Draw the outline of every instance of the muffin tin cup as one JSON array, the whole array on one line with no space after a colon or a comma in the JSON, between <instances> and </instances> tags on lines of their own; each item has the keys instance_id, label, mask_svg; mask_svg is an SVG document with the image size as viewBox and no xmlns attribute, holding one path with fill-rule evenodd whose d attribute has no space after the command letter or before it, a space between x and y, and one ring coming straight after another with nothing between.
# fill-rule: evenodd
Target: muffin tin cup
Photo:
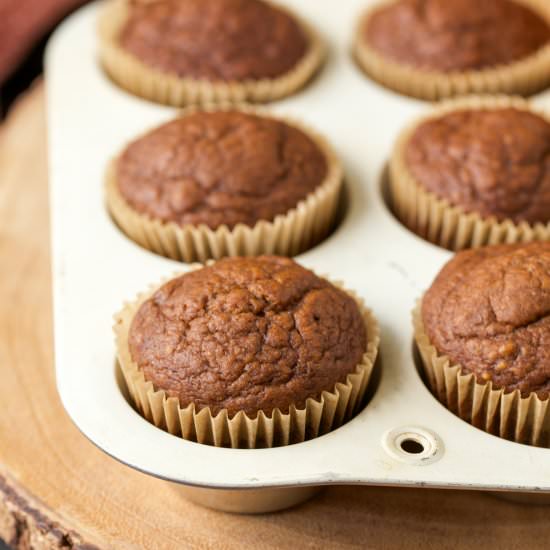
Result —
<instances>
[{"instance_id":1,"label":"muffin tin cup","mask_svg":"<svg viewBox=\"0 0 550 550\"><path fill-rule=\"evenodd\" d=\"M547 87L550 82L550 45L546 45L538 51L516 62L485 69L446 73L442 72L422 70L387 59L370 46L363 36L363 29L372 15L383 6L391 4L397 0L384 0L369 8L360 19L356 32L354 44L354 54L359 65L370 77L387 87L403 94L421 99L434 101L459 95L474 94L497 93L531 95ZM514 0L535 11L550 23L550 6L546 0Z\"/></svg>"},{"instance_id":2,"label":"muffin tin cup","mask_svg":"<svg viewBox=\"0 0 550 550\"><path fill-rule=\"evenodd\" d=\"M132 402L144 418L156 426L184 439L218 447L245 448L268 448L302 442L332 431L350 419L358 410L363 401L377 355L380 338L379 326L373 315L356 294L333 282L355 300L363 317L367 333L367 347L361 361L352 373L348 374L345 382L336 384L333 391L323 391L319 399L307 398L304 409L292 405L287 414L275 408L269 417L261 410L255 418L250 418L242 410L231 418L227 410L223 410L214 416L208 407L198 410L193 403L182 409L177 398L167 396L163 390L156 389L151 382L147 381L137 365L130 356L128 338L131 323L139 307L157 290L159 286L138 296L137 300L128 304L116 315L114 328L118 361Z\"/></svg>"},{"instance_id":3,"label":"muffin tin cup","mask_svg":"<svg viewBox=\"0 0 550 550\"><path fill-rule=\"evenodd\" d=\"M184 78L172 73L165 73L148 66L119 46L117 38L128 16L129 0L112 0L106 5L101 14L98 27L100 40L99 44L100 58L103 66L112 79L123 88L138 96L160 103L175 106L182 106L198 103L202 104L217 101L230 101L269 102L292 94L304 86L312 77L321 65L325 56L325 47L320 37L312 27L285 8L281 7L297 21L309 39L309 48L304 56L292 70L278 77L269 79L238 81L213 81Z\"/></svg>"},{"instance_id":4,"label":"muffin tin cup","mask_svg":"<svg viewBox=\"0 0 550 550\"><path fill-rule=\"evenodd\" d=\"M181 226L173 222L164 222L139 213L128 204L119 191L116 179L116 159L110 163L107 170L105 190L107 206L113 218L127 236L145 248L163 256L186 262L204 262L210 259L219 259L226 256L254 256L264 254L276 254L286 256L293 256L312 247L328 235L334 224L339 204L343 175L341 164L325 139L297 121L271 115L262 110L243 105L235 106L226 104L219 106L210 106L202 108L192 107L185 110L183 114L200 111L236 110L276 118L301 130L313 140L323 153L327 163L327 174L318 188L287 213L276 217L273 221L260 220L252 227L240 223L231 229L225 225L213 229L203 224L197 226L190 224Z\"/></svg>"},{"instance_id":5,"label":"muffin tin cup","mask_svg":"<svg viewBox=\"0 0 550 550\"><path fill-rule=\"evenodd\" d=\"M476 427L489 433L515 442L550 448L550 414L549 399L542 400L534 392L523 398L519 390L508 392L502 389L495 389L491 381L480 384L472 373L463 373L460 365L454 364L446 355L440 355L432 344L424 329L421 313L421 300L413 311L414 334L426 380L433 393L441 403L460 418Z\"/></svg>"},{"instance_id":6,"label":"muffin tin cup","mask_svg":"<svg viewBox=\"0 0 550 550\"><path fill-rule=\"evenodd\" d=\"M424 189L408 170L405 159L405 148L416 129L425 122L457 110L495 109L511 107L531 112L543 117L550 123L550 118L542 112L531 106L529 102L519 97L497 96L471 96L447 101L428 115L419 119L400 135L392 155L389 168L389 182L392 208L399 219L413 232L433 243L448 249L456 251L468 248L497 244L527 242L535 240L550 240L550 222L533 224L522 222L517 224L510 220L498 221L495 217L483 218L478 213L466 213L462 208L452 205L447 201Z\"/></svg>"}]
</instances>

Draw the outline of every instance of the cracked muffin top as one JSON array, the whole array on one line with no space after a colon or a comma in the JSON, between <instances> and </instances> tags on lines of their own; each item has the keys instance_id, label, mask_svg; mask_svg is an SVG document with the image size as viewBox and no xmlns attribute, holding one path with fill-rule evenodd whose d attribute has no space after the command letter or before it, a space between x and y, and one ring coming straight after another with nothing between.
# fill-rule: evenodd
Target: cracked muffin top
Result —
<instances>
[{"instance_id":1,"label":"cracked muffin top","mask_svg":"<svg viewBox=\"0 0 550 550\"><path fill-rule=\"evenodd\" d=\"M439 354L446 355L466 373L473 373L479 382L492 381L495 388L511 391L518 389L524 397L535 391L543 400L550 394L550 242L535 242L529 244L492 246L460 252L441 271L422 300L422 317L426 333Z\"/></svg>"},{"instance_id":2,"label":"cracked muffin top","mask_svg":"<svg viewBox=\"0 0 550 550\"><path fill-rule=\"evenodd\" d=\"M366 42L380 54L393 61L419 69L450 73L484 69L517 61L534 53L550 41L550 28L545 20L529 8L513 0L398 0L377 10L368 19L362 32Z\"/></svg>"},{"instance_id":3,"label":"cracked muffin top","mask_svg":"<svg viewBox=\"0 0 550 550\"><path fill-rule=\"evenodd\" d=\"M420 186L454 206L460 206L465 212L475 212L484 217L495 216L499 221L510 219L515 222L544 223L550 221L550 124L541 117L527 111L510 108L478 109L455 111L422 123L414 132L405 146L404 159L408 170Z\"/></svg>"},{"instance_id":4,"label":"cracked muffin top","mask_svg":"<svg viewBox=\"0 0 550 550\"><path fill-rule=\"evenodd\" d=\"M157 0L130 4L129 18L119 34L119 43L127 51L154 69L184 77L214 81L242 81L252 79L276 78L292 70L305 54L308 47L308 39L298 23L284 11L260 0Z\"/></svg>"},{"instance_id":5,"label":"cracked muffin top","mask_svg":"<svg viewBox=\"0 0 550 550\"><path fill-rule=\"evenodd\" d=\"M237 111L192 113L161 126L130 144L117 160L116 179L119 191L128 204L136 211L162 221L196 225L205 224L214 230L224 224L231 228L240 223L250 226L261 220L271 221L278 215L287 213L323 183L328 170L325 154L304 132L282 121Z\"/></svg>"},{"instance_id":6,"label":"cracked muffin top","mask_svg":"<svg viewBox=\"0 0 550 550\"><path fill-rule=\"evenodd\" d=\"M129 348L133 360L156 389L163 389L170 396L179 398L180 406L184 407L193 402L198 409L209 407L214 415L225 408L231 416L242 410L252 418L262 409L268 416L276 407L286 414L291 404L303 408L308 397L317 398L324 390L333 391L336 383L345 381L347 374L354 372L366 349L366 328L360 311L354 299L325 280L287 258L265 256L254 258L227 258L201 269L187 273L166 283L141 305L132 322L129 333Z\"/></svg>"}]
</instances>

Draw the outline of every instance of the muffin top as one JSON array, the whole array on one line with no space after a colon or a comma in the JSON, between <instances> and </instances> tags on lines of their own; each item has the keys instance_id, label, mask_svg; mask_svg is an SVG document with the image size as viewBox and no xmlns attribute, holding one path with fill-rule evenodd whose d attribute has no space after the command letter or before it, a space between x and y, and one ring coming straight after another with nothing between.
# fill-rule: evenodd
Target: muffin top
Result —
<instances>
[{"instance_id":1,"label":"muffin top","mask_svg":"<svg viewBox=\"0 0 550 550\"><path fill-rule=\"evenodd\" d=\"M196 271L190 272L168 282L143 303L133 319L129 334L129 347L132 358L155 388L165 390L169 396L178 397L182 408L193 402L199 409L209 407L214 414L225 408L231 416L241 410L253 418L261 409L268 415L276 408L287 413L291 403L303 408L308 397L318 398L323 390L333 391L336 383L345 381L347 374L354 371L366 350L366 327L355 300L325 280L287 258L265 256L253 258L228 258Z\"/></svg>"},{"instance_id":2,"label":"muffin top","mask_svg":"<svg viewBox=\"0 0 550 550\"><path fill-rule=\"evenodd\" d=\"M375 11L367 21L362 33L368 44L383 56L398 63L424 70L443 72L478 70L514 62L532 54L550 41L550 27L538 14L518 2L511 0L399 0Z\"/></svg>"},{"instance_id":3,"label":"muffin top","mask_svg":"<svg viewBox=\"0 0 550 550\"><path fill-rule=\"evenodd\" d=\"M524 397L534 391L543 399L550 394L550 242L535 242L528 244L493 246L459 252L442 270L422 300L422 316L426 333L438 352L449 357L454 364L459 364L465 373L473 373L479 382L492 381L495 387L510 391L519 389Z\"/></svg>"},{"instance_id":4,"label":"muffin top","mask_svg":"<svg viewBox=\"0 0 550 550\"><path fill-rule=\"evenodd\" d=\"M120 193L131 207L138 212L160 220L180 224L205 224L214 229L224 224L231 228L240 223L251 226L260 220L273 220L277 215L286 213L323 183L328 169L325 155L313 141L300 130L281 121L266 117L234 111L225 111L192 113L161 126L130 144L118 159L116 169L116 179Z\"/></svg>"},{"instance_id":5,"label":"muffin top","mask_svg":"<svg viewBox=\"0 0 550 550\"><path fill-rule=\"evenodd\" d=\"M308 47L308 39L298 23L285 12L261 0L154 0L133 2L130 6L129 16L119 35L119 43L127 51L154 69L184 77L214 81L240 81L252 79L274 78L289 72L305 54Z\"/></svg>"},{"instance_id":6,"label":"muffin top","mask_svg":"<svg viewBox=\"0 0 550 550\"><path fill-rule=\"evenodd\" d=\"M550 124L542 118L527 111L510 108L456 111L422 123L413 134L405 146L404 155L407 169L419 184L428 191L467 212L475 212L484 217L494 216L499 220L510 219L517 223L524 221L531 223L550 221Z\"/></svg>"}]
</instances>

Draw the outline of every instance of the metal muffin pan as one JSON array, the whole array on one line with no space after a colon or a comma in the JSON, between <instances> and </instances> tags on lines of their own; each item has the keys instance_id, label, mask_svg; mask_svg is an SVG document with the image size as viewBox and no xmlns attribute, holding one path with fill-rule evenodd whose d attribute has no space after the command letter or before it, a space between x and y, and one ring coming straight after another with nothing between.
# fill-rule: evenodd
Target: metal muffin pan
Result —
<instances>
[{"instance_id":1,"label":"metal muffin pan","mask_svg":"<svg viewBox=\"0 0 550 550\"><path fill-rule=\"evenodd\" d=\"M296 259L304 265L340 281L360 294L378 318L383 332L378 367L381 378L367 407L346 425L328 434L304 443L271 449L237 450L209 447L177 438L149 424L128 404L117 381L111 318L124 301L166 276L186 269L185 265L150 253L129 240L112 222L103 203L103 176L108 161L125 143L144 130L172 118L178 110L135 98L117 87L103 73L97 61L96 26L98 3L79 10L56 31L47 51L47 109L48 113L53 264L55 343L57 385L63 403L72 420L88 438L112 457L143 472L185 485L226 491L193 491L191 496L208 504L238 511L258 511L286 506L311 494L310 486L336 484L419 486L508 491L550 492L550 450L510 442L482 432L454 416L431 395L418 374L413 357L411 309L451 254L416 237L396 221L384 203L381 184L386 164L399 131L431 105L397 95L371 82L355 65L350 55L356 20L369 1L347 0L345 8L331 0L284 0L320 30L329 46L329 59L315 80L299 94L269 106L274 112L297 117L327 136L344 163L349 204L344 220L331 237ZM236 489L284 488L294 491L247 491L248 497ZM215 497L223 494L231 497L228 505Z\"/></svg>"}]
</instances>

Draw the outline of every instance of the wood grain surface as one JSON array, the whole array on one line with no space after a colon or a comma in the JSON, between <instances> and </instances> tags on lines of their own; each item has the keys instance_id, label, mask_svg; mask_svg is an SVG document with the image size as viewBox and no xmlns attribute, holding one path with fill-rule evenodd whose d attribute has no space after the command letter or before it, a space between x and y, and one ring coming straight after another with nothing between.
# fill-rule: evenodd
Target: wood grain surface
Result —
<instances>
[{"instance_id":1,"label":"wood grain surface","mask_svg":"<svg viewBox=\"0 0 550 550\"><path fill-rule=\"evenodd\" d=\"M268 549L361 548L507 548L529 549L550 547L549 507L512 504L485 494L450 491L343 487L330 488L305 505L280 513L261 516L236 516L208 510L187 502L172 485L131 470L106 456L85 439L70 421L57 396L53 370L44 101L43 87L38 84L15 108L0 131L0 537L15 548L58 549L86 548L147 549L205 548L218 550L240 548Z\"/></svg>"}]
</instances>

